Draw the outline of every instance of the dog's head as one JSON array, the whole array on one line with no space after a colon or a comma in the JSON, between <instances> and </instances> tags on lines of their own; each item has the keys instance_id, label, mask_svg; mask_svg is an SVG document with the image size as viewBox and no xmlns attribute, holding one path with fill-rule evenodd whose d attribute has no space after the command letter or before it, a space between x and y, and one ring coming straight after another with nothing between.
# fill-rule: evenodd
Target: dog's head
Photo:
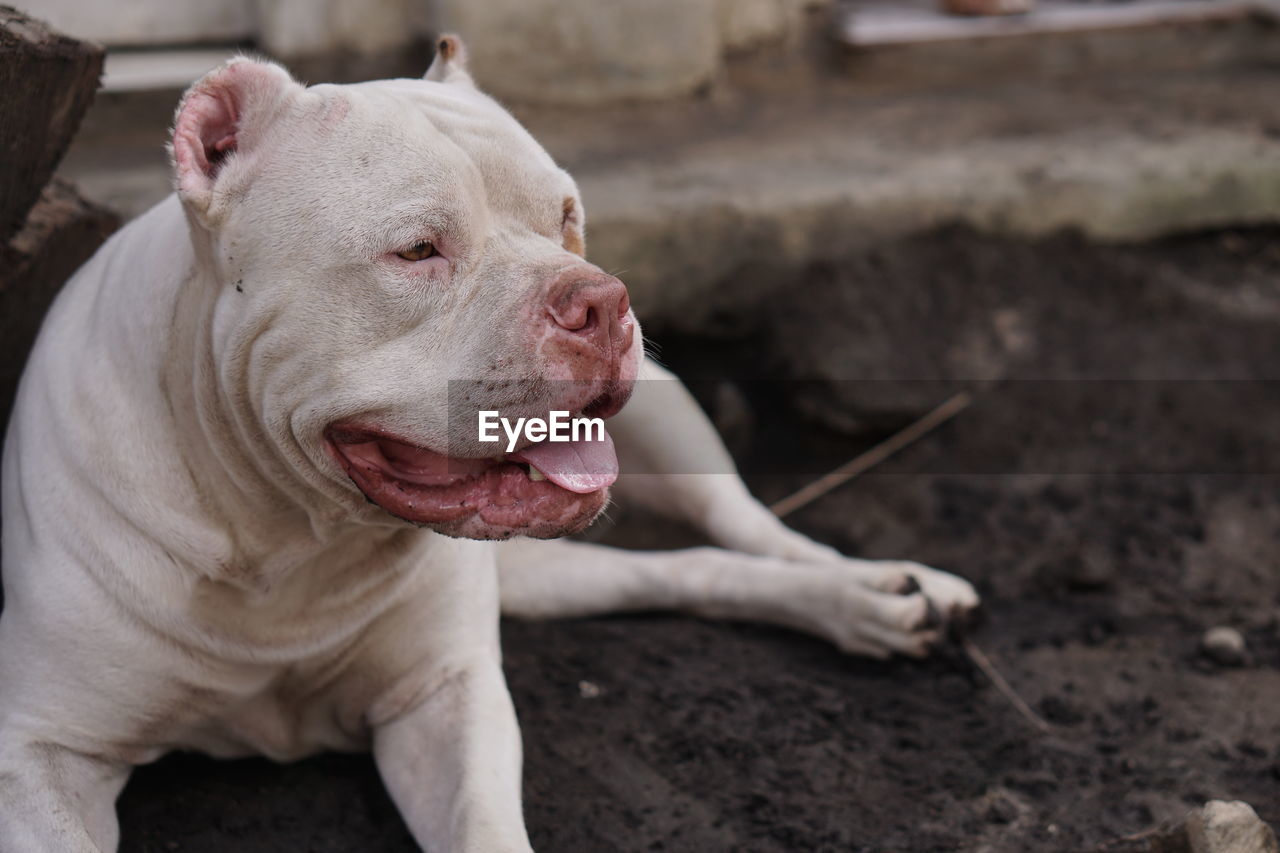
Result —
<instances>
[{"instance_id":1,"label":"dog's head","mask_svg":"<svg viewBox=\"0 0 1280 853\"><path fill-rule=\"evenodd\" d=\"M461 42L446 36L425 79L303 87L277 65L240 58L195 83L178 109L172 145L179 194L187 213L198 263L217 292L208 299L214 368L241 441L258 442L358 518L385 518L382 512L453 535L481 538L562 535L585 527L603 509L618 466L610 441L520 444L481 442L476 413L490 409L505 418L545 417L552 411L605 418L619 411L629 395L641 357L640 333L623 284L583 259L583 208L576 185L513 117L471 83Z\"/></svg>"}]
</instances>

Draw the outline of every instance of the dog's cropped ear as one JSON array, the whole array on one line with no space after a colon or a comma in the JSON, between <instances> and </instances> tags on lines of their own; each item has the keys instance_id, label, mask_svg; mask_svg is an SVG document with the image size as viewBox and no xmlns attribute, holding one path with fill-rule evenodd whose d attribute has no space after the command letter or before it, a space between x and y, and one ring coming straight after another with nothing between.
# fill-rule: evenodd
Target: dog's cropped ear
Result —
<instances>
[{"instance_id":1,"label":"dog's cropped ear","mask_svg":"<svg viewBox=\"0 0 1280 853\"><path fill-rule=\"evenodd\" d=\"M475 85L467 68L468 61L466 48L459 36L450 34L440 36L437 42L437 51L434 59L423 78L429 81Z\"/></svg>"},{"instance_id":2,"label":"dog's cropped ear","mask_svg":"<svg viewBox=\"0 0 1280 853\"><path fill-rule=\"evenodd\" d=\"M286 107L290 99L305 90L281 67L273 63L245 58L237 58L205 75L184 94L177 111L170 150L175 171L177 190L185 205L204 221L208 222L215 199L215 189L237 178L247 177L251 160L267 129Z\"/></svg>"}]
</instances>

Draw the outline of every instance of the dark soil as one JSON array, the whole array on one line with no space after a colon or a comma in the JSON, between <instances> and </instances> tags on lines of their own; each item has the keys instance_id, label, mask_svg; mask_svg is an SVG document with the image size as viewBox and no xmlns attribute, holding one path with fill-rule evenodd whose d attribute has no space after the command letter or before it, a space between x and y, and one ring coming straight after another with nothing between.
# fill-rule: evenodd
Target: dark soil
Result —
<instances>
[{"instance_id":1,"label":"dark soil","mask_svg":"<svg viewBox=\"0 0 1280 853\"><path fill-rule=\"evenodd\" d=\"M1021 287L1053 303L1060 287L1075 293L1033 327L1045 361L1020 361L1007 380L985 383L973 408L893 461L796 515L796 526L853 554L917 559L971 577L985 595L986 619L973 636L1056 734L1039 735L954 648L926 662L874 662L842 656L822 643L784 631L663 615L504 626L508 673L525 734L527 815L535 849L567 851L1082 851L1178 817L1209 798L1245 799L1274 824L1280 810L1280 383L1280 348L1280 232L1201 235L1151 246L1099 248L1065 237L1034 244L1003 243L961 232L913 240L903 251L942 266L915 287L981 287L983 277L1012 264ZM404 851L415 850L366 757L325 756L290 766L175 756L138 771L122 798L123 851ZM767 390L743 388L754 414L736 422L744 469L758 494L772 499L867 446L876 436L845 436L803 420ZM778 369L766 337L734 342L664 340L663 359L703 377L758 378ZM1250 643L1245 667L1219 668L1198 651L1201 632L1220 623L1239 628ZM605 538L635 546L668 547L688 535L623 511ZM837 269L814 272L802 293L822 300L867 282ZM1114 370L1132 353L1132 366L1168 363L1157 382L1027 382L1034 377L1135 379L1143 370Z\"/></svg>"}]
</instances>

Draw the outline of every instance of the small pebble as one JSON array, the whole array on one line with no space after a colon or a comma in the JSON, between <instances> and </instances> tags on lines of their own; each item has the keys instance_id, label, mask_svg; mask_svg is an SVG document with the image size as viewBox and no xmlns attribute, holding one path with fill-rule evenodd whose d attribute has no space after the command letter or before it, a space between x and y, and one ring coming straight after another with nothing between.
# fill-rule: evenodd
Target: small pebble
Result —
<instances>
[{"instance_id":1,"label":"small pebble","mask_svg":"<svg viewBox=\"0 0 1280 853\"><path fill-rule=\"evenodd\" d=\"M1236 629L1226 626L1218 626L1209 629L1204 634L1201 641L1201 648L1206 655L1219 664L1225 666L1239 666L1245 662L1246 646L1243 635Z\"/></svg>"},{"instance_id":2,"label":"small pebble","mask_svg":"<svg viewBox=\"0 0 1280 853\"><path fill-rule=\"evenodd\" d=\"M579 696L584 699L594 699L599 697L603 691L598 685L589 681L583 680L578 683Z\"/></svg>"},{"instance_id":3,"label":"small pebble","mask_svg":"<svg viewBox=\"0 0 1280 853\"><path fill-rule=\"evenodd\" d=\"M1187 837L1191 853L1280 853L1280 846L1273 831L1256 813L1250 805L1241 801L1211 801L1188 817L1186 824Z\"/></svg>"}]
</instances>

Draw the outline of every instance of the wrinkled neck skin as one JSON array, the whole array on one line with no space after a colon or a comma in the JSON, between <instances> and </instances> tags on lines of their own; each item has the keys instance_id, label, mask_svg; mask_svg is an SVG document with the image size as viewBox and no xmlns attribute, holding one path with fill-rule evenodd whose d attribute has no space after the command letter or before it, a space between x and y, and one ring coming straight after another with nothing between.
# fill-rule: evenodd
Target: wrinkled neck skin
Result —
<instances>
[{"instance_id":1,"label":"wrinkled neck skin","mask_svg":"<svg viewBox=\"0 0 1280 853\"><path fill-rule=\"evenodd\" d=\"M273 394L272 382L288 381L290 369L306 369L307 363L298 361L268 370L263 362L273 357L270 341L275 312L239 312L233 300L251 298L235 275L234 247L219 246L217 236L188 220L190 262L174 293L171 324L162 355L160 389L172 418L179 450L191 462L187 468L211 523L227 533L233 554L223 565L198 567L211 577L265 595L299 569L310 571L320 560L337 567L366 559L370 551L390 547L394 552L435 534L411 528L369 506L352 490L318 469L313 459L319 448L304 448L288 423L269 423L261 404Z\"/></svg>"},{"instance_id":2,"label":"wrinkled neck skin","mask_svg":"<svg viewBox=\"0 0 1280 853\"><path fill-rule=\"evenodd\" d=\"M295 382L307 366L303 354L276 347L285 369L261 373L259 360L271 352L272 318L228 301L243 296L196 255L180 201L173 196L118 232L66 286L49 312L24 374L6 441L3 470L6 616L53 624L118 608L188 650L236 661L294 661L342 643L391 606L404 584L429 582L477 543L459 542L392 520L292 443L291 425L263 423L256 411L274 390L259 384L268 373L272 382Z\"/></svg>"}]
</instances>

